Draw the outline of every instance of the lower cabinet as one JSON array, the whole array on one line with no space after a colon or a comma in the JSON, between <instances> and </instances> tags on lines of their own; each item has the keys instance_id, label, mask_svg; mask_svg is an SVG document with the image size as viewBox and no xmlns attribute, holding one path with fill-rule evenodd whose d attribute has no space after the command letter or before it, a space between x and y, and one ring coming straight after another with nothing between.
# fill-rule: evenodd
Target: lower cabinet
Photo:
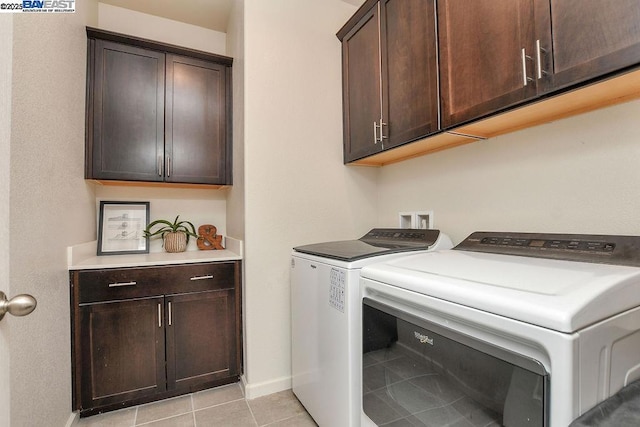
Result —
<instances>
[{"instance_id":1,"label":"lower cabinet","mask_svg":"<svg viewBox=\"0 0 640 427\"><path fill-rule=\"evenodd\" d=\"M174 396L237 381L241 372L240 301L240 261L220 263L207 263L172 266L71 271L72 305L72 338L74 408L84 416Z\"/></svg>"},{"instance_id":2,"label":"lower cabinet","mask_svg":"<svg viewBox=\"0 0 640 427\"><path fill-rule=\"evenodd\" d=\"M234 317L234 296L231 290L225 291L213 291L172 295L166 298L166 303L168 316L166 332L167 387L171 390L190 389L204 383L212 382L238 374L235 364L236 356L234 322L228 321Z\"/></svg>"}]
</instances>

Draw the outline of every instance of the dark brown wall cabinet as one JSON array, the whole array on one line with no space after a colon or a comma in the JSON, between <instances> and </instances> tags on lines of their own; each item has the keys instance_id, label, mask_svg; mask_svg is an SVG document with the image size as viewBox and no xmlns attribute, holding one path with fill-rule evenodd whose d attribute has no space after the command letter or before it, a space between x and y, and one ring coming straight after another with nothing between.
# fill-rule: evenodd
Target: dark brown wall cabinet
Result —
<instances>
[{"instance_id":1,"label":"dark brown wall cabinet","mask_svg":"<svg viewBox=\"0 0 640 427\"><path fill-rule=\"evenodd\" d=\"M171 266L72 271L71 275L72 341L74 407L82 416L156 400L236 381L241 373L240 296L240 262L191 264Z\"/></svg>"},{"instance_id":2,"label":"dark brown wall cabinet","mask_svg":"<svg viewBox=\"0 0 640 427\"><path fill-rule=\"evenodd\" d=\"M194 51L88 28L89 47L87 89L86 179L105 180L227 185L231 183L231 58Z\"/></svg>"},{"instance_id":3,"label":"dark brown wall cabinet","mask_svg":"<svg viewBox=\"0 0 640 427\"><path fill-rule=\"evenodd\" d=\"M636 88L640 79L640 5L637 0L621 0L614 3L596 0L367 0L337 34L342 43L343 63L344 161L358 164L381 165L519 129L639 97ZM537 107L537 101L542 101L549 108ZM592 83L600 83L601 89L594 89ZM435 48L437 27L438 58ZM506 114L516 112L516 106L523 114ZM404 143L422 140L409 146Z\"/></svg>"},{"instance_id":4,"label":"dark brown wall cabinet","mask_svg":"<svg viewBox=\"0 0 640 427\"><path fill-rule=\"evenodd\" d=\"M471 2L463 0L438 0L438 20L441 87L442 124L444 128L470 121L541 96L632 66L640 62L640 6L636 0L622 0L613 4L596 0L479 0Z\"/></svg>"},{"instance_id":5,"label":"dark brown wall cabinet","mask_svg":"<svg viewBox=\"0 0 640 427\"><path fill-rule=\"evenodd\" d=\"M377 1L367 1L359 11L336 35L342 41L343 69L344 161L349 162L421 138L438 130L437 69L435 20L435 6L433 1L415 0L381 0Z\"/></svg>"}]
</instances>

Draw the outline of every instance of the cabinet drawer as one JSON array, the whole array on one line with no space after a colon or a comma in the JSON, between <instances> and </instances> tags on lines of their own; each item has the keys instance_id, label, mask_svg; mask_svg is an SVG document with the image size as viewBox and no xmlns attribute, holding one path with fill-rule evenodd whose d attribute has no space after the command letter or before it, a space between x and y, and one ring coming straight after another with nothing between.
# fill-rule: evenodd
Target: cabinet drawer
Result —
<instances>
[{"instance_id":1,"label":"cabinet drawer","mask_svg":"<svg viewBox=\"0 0 640 427\"><path fill-rule=\"evenodd\" d=\"M227 289L233 289L235 285L234 262L228 263L210 263L148 267L77 271L73 273L73 282L77 286L78 304L95 302L133 298L140 298L158 295L199 291Z\"/></svg>"}]
</instances>

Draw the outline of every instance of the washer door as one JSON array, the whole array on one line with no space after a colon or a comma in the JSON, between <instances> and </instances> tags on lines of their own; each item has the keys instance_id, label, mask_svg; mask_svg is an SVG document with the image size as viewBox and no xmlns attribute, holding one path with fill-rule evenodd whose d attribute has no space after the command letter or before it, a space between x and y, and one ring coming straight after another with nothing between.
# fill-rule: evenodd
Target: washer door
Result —
<instances>
[{"instance_id":1,"label":"washer door","mask_svg":"<svg viewBox=\"0 0 640 427\"><path fill-rule=\"evenodd\" d=\"M546 425L548 376L541 364L534 361L431 323L369 298L363 298L363 413L378 426L404 419L415 426L444 425L529 426L542 427Z\"/></svg>"}]
</instances>

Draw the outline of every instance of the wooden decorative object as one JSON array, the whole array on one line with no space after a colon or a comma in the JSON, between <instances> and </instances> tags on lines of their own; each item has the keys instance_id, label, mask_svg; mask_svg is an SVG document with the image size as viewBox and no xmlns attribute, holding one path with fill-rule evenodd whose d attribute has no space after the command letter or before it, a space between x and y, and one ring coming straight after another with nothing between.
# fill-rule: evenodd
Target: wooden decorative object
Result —
<instances>
[{"instance_id":1,"label":"wooden decorative object","mask_svg":"<svg viewBox=\"0 0 640 427\"><path fill-rule=\"evenodd\" d=\"M209 224L205 224L198 227L198 234L197 245L200 250L204 250L225 249L222 245L222 236L216 234L218 229L214 226Z\"/></svg>"}]
</instances>

